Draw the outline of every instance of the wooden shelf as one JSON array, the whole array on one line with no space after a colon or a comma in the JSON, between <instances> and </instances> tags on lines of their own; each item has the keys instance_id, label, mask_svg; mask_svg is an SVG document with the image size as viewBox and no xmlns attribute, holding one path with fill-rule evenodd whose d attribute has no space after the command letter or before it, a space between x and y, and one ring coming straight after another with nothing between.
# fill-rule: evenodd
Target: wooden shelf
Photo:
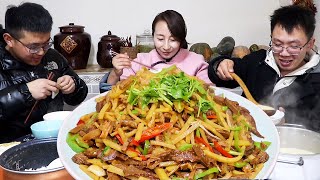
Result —
<instances>
[{"instance_id":1,"label":"wooden shelf","mask_svg":"<svg viewBox=\"0 0 320 180\"><path fill-rule=\"evenodd\" d=\"M99 74L103 73L103 74L107 72L111 71L112 68L101 68L100 65L96 64L92 64L94 65L87 65L87 67L88 68L84 69L75 70L76 73L80 75L83 74Z\"/></svg>"}]
</instances>

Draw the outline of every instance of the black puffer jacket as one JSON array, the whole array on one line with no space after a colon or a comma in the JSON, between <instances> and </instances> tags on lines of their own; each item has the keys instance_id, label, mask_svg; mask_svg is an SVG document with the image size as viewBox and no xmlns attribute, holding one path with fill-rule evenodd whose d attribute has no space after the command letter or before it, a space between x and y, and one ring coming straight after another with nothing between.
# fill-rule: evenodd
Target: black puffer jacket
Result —
<instances>
[{"instance_id":1,"label":"black puffer jacket","mask_svg":"<svg viewBox=\"0 0 320 180\"><path fill-rule=\"evenodd\" d=\"M30 125L38 121L42 121L42 116L48 112L62 110L64 102L70 105L78 105L86 98L88 91L86 84L68 65L66 59L54 49L49 49L38 66L30 66L15 59L5 48L5 44L0 41L0 143L8 142L31 132ZM55 81L60 77L64 75L69 75L75 80L76 88L73 93L64 95L60 93L53 99L50 97L39 101L30 118L26 124L23 123L35 102L36 102L29 91L26 83L41 78L47 78L50 72L55 73L52 80Z\"/></svg>"},{"instance_id":2,"label":"black puffer jacket","mask_svg":"<svg viewBox=\"0 0 320 180\"><path fill-rule=\"evenodd\" d=\"M243 59L231 58L234 62L234 72L237 73L247 86L252 95L259 103L272 106L276 108L282 106L285 110L285 119L287 123L300 124L305 126L309 129L320 132L320 63L313 67L306 70L303 74L290 76L296 78L291 84L272 93L275 86L284 77L279 77L276 71L266 63L271 60L267 58L267 53L264 49L245 56ZM221 87L234 88L240 86L234 81L222 81L217 75L215 71L218 64L227 57L220 56L209 63L208 74L211 81L216 84L216 86ZM319 55L314 55L314 58L319 58ZM286 84L286 78L282 83Z\"/></svg>"}]
</instances>

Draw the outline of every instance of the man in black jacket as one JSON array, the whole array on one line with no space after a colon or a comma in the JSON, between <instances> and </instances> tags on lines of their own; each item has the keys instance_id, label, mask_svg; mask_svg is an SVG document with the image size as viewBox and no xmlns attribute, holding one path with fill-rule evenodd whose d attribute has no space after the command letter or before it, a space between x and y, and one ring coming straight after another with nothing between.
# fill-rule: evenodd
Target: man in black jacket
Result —
<instances>
[{"instance_id":1,"label":"man in black jacket","mask_svg":"<svg viewBox=\"0 0 320 180\"><path fill-rule=\"evenodd\" d=\"M0 143L12 141L17 138L30 133L30 125L38 121L42 121L42 116L48 112L62 110L64 102L70 105L78 105L86 98L88 90L85 82L69 67L65 58L55 50L50 48L53 42L50 36L52 25L52 18L48 11L40 5L32 3L25 3L18 6L14 6L8 7L5 16L5 29L2 29L0 41ZM27 121L25 122L29 113L36 102L38 102ZM47 77L52 73L51 80ZM58 93L55 98L51 95Z\"/></svg>"},{"instance_id":2,"label":"man in black jacket","mask_svg":"<svg viewBox=\"0 0 320 180\"><path fill-rule=\"evenodd\" d=\"M262 50L249 54L242 59L223 57L219 57L211 61L208 71L209 77L215 85L231 88L237 87L238 85L229 74L234 71L245 83L255 99L262 104L270 105L276 108L279 108L285 111L285 121L288 123L301 124L312 130L320 131L320 58L318 53L313 50L315 40L313 36L316 22L314 13L308 9L298 6L292 5L277 9L271 17L271 38L269 51Z\"/></svg>"}]
</instances>

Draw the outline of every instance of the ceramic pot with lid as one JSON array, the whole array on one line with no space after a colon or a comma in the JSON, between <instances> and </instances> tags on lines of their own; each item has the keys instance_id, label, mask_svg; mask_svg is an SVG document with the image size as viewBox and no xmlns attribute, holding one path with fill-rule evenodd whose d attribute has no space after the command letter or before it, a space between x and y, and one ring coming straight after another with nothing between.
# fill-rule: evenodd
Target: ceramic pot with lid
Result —
<instances>
[{"instance_id":1,"label":"ceramic pot with lid","mask_svg":"<svg viewBox=\"0 0 320 180\"><path fill-rule=\"evenodd\" d=\"M76 25L73 24L75 23L69 23L69 25L59 27L61 32L54 36L54 48L58 51L67 59L70 66L74 69L85 69L87 65L90 52L91 44L91 37L89 33L84 32L84 26Z\"/></svg>"},{"instance_id":2,"label":"ceramic pot with lid","mask_svg":"<svg viewBox=\"0 0 320 180\"><path fill-rule=\"evenodd\" d=\"M98 44L97 61L100 66L104 68L113 68L112 61L112 59L113 57L111 52L113 51L119 53L120 53L120 47L122 46L122 42L121 42L119 37L115 35L112 34L111 31L108 31L108 34L101 37L101 39Z\"/></svg>"}]
</instances>

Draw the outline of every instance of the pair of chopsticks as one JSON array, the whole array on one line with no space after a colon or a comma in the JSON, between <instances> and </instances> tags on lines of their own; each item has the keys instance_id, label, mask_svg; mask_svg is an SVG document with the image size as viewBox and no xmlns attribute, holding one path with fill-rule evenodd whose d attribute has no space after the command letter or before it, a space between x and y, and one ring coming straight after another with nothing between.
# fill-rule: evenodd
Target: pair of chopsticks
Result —
<instances>
[{"instance_id":1,"label":"pair of chopsticks","mask_svg":"<svg viewBox=\"0 0 320 180\"><path fill-rule=\"evenodd\" d=\"M24 122L24 124L26 124L30 117L30 116L39 102L39 100L37 100L30 111ZM54 73L52 72L50 72L47 78L48 80L52 80L52 79L54 75Z\"/></svg>"},{"instance_id":2,"label":"pair of chopsticks","mask_svg":"<svg viewBox=\"0 0 320 180\"><path fill-rule=\"evenodd\" d=\"M134 60L132 58L131 61L136 63L149 69L157 70L155 68L148 65L142 63ZM119 53L116 52L112 50L110 50L110 51L113 57L114 56L115 56L119 54Z\"/></svg>"}]
</instances>

